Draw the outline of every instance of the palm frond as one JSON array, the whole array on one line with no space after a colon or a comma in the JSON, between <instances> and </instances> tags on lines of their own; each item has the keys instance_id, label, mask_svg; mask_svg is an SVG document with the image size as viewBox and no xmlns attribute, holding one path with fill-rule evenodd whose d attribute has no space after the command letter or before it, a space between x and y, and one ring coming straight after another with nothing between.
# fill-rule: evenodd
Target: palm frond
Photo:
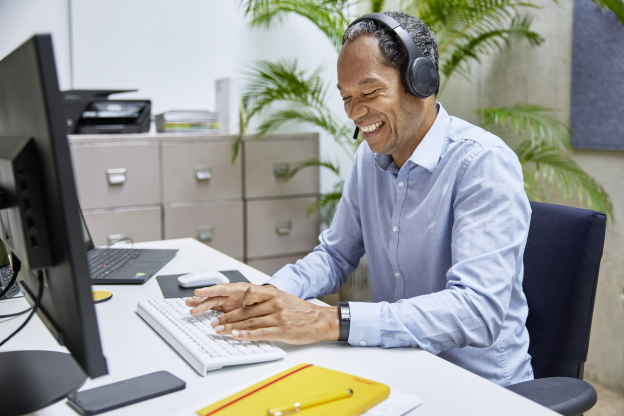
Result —
<instances>
[{"instance_id":1,"label":"palm frond","mask_svg":"<svg viewBox=\"0 0 624 416\"><path fill-rule=\"evenodd\" d=\"M589 207L604 212L609 218L613 219L613 204L605 190L590 176L568 155L562 152L559 147L544 145L533 146L528 138L515 150L523 166L527 163L533 163L536 168L535 180L541 177L548 186L563 194L564 198L569 199L576 193L581 203L585 198ZM536 189L534 182L531 181L532 190ZM525 175L525 187L528 181ZM556 189L554 185L556 181Z\"/></svg>"},{"instance_id":2,"label":"palm frond","mask_svg":"<svg viewBox=\"0 0 624 416\"><path fill-rule=\"evenodd\" d=\"M348 139L350 126L336 120L332 112L326 104L326 97L328 93L328 86L323 84L320 74L322 67L310 72L299 69L297 60L286 60L277 62L259 61L253 64L246 75L246 84L242 96L244 111L247 120L258 115L275 103L287 103L290 108L273 112L266 117L259 127L257 133L258 137L271 133L288 121L304 122L319 127L330 134L343 148L351 158L358 144Z\"/></svg>"},{"instance_id":3,"label":"palm frond","mask_svg":"<svg viewBox=\"0 0 624 416\"><path fill-rule=\"evenodd\" d=\"M231 163L234 164L239 153L243 142L243 137L246 132L248 124L248 119L245 107L242 98L239 101L239 134L234 139L231 148L232 157L231 159Z\"/></svg>"},{"instance_id":4,"label":"palm frond","mask_svg":"<svg viewBox=\"0 0 624 416\"><path fill-rule=\"evenodd\" d=\"M331 113L310 108L302 107L276 111L267 116L258 128L257 132L257 136L261 137L271 133L287 122L293 121L307 123L319 127L328 133L346 152L351 158L358 145L355 141L348 139L347 130L348 126L342 125L334 119Z\"/></svg>"},{"instance_id":5,"label":"palm frond","mask_svg":"<svg viewBox=\"0 0 624 416\"><path fill-rule=\"evenodd\" d=\"M330 170L338 176L340 176L340 168L338 163L327 161L320 160L320 159L313 158L303 162L296 165L288 171L286 178L290 179L293 177L301 170L308 167L322 167Z\"/></svg>"},{"instance_id":6,"label":"palm frond","mask_svg":"<svg viewBox=\"0 0 624 416\"><path fill-rule=\"evenodd\" d=\"M325 104L327 92L320 74L322 67L318 68L310 73L299 68L297 59L273 62L261 60L253 63L245 75L246 83L242 98L248 120L276 101L289 101L298 103L325 111L329 111Z\"/></svg>"},{"instance_id":7,"label":"palm frond","mask_svg":"<svg viewBox=\"0 0 624 416\"><path fill-rule=\"evenodd\" d=\"M613 11L619 19L624 26L624 0L592 0L596 5L603 8L607 8Z\"/></svg>"},{"instance_id":8,"label":"palm frond","mask_svg":"<svg viewBox=\"0 0 624 416\"><path fill-rule=\"evenodd\" d=\"M339 181L334 187L333 191L331 192L321 194L316 202L308 207L308 215L320 210L321 220L324 226L329 226L333 219L339 202L341 198L344 185L344 181Z\"/></svg>"},{"instance_id":9,"label":"palm frond","mask_svg":"<svg viewBox=\"0 0 624 416\"><path fill-rule=\"evenodd\" d=\"M498 108L482 108L475 111L482 121L481 127L486 128L492 126L507 128L517 134L523 136L526 132L530 133L531 146L542 145L546 145L555 146L567 150L571 150L570 139L570 129L568 125L564 123L554 116L555 110L532 104L515 103L509 106Z\"/></svg>"},{"instance_id":10,"label":"palm frond","mask_svg":"<svg viewBox=\"0 0 624 416\"><path fill-rule=\"evenodd\" d=\"M385 0L370 0L370 5L369 12L380 13L383 11Z\"/></svg>"},{"instance_id":11,"label":"palm frond","mask_svg":"<svg viewBox=\"0 0 624 416\"><path fill-rule=\"evenodd\" d=\"M251 0L242 0L239 4L243 7L245 16L251 17L251 26L255 27L268 28L282 21L286 14L291 13L304 17L314 24L317 28L323 32L338 51L341 47L343 34L349 23L349 19L345 16L344 12L348 5L348 1L344 0Z\"/></svg>"},{"instance_id":12,"label":"palm frond","mask_svg":"<svg viewBox=\"0 0 624 416\"><path fill-rule=\"evenodd\" d=\"M449 57L441 61L440 69L444 76L448 77L470 59L480 63L482 56L495 49L502 49L503 46L509 46L512 39L527 40L531 45L535 46L543 43L543 38L538 34L530 30L531 21L532 19L530 15L513 16L507 28L494 28L488 27L474 35L470 34L465 34L461 38L459 44L454 47Z\"/></svg>"}]
</instances>

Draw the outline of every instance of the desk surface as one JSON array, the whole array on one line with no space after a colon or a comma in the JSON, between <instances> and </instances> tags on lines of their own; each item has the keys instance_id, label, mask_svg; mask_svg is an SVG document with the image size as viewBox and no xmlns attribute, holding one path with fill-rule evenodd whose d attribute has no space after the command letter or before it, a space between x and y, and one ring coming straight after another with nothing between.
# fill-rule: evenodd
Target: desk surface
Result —
<instances>
[{"instance_id":1,"label":"desk surface","mask_svg":"<svg viewBox=\"0 0 624 416\"><path fill-rule=\"evenodd\" d=\"M489 415L557 415L547 409L420 349L414 348L383 349L379 348L353 347L343 343L331 342L305 346L294 346L281 343L276 343L288 353L285 359L272 362L224 368L201 377L148 325L135 313L138 301L163 297L156 279L152 278L142 286L126 285L93 286L113 292L111 301L95 305L104 354L107 358L109 374L86 383L85 389L165 369L188 383L185 390L107 413L112 416L133 415L170 415L201 401L207 404L220 398L227 392L244 388L254 382L300 363L310 363L357 375L387 384L393 389L420 396L425 403L410 413L409 416L474 415L484 416ZM260 283L268 279L266 275L192 239L180 239L136 244L140 248L180 248L178 255L159 272L163 275L198 271L207 269L226 270L238 269L253 283ZM63 351L38 318L34 319L13 339L4 346L1 351L32 349ZM35 413L43 416L78 415L63 401ZM0 314L22 310L26 304L24 299L0 302ZM0 324L0 340L4 338L21 324L23 316Z\"/></svg>"}]
</instances>

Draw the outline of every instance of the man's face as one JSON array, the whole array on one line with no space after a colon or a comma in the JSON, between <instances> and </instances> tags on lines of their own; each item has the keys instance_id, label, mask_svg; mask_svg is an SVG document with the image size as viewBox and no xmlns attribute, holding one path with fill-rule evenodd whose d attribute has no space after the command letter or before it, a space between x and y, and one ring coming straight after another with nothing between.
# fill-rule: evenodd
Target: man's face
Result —
<instances>
[{"instance_id":1,"label":"man's face","mask_svg":"<svg viewBox=\"0 0 624 416\"><path fill-rule=\"evenodd\" d=\"M393 155L412 147L409 143L417 134L419 126L424 118L424 101L407 93L402 83L399 71L383 63L383 53L374 34L366 34L345 42L338 57L338 88L343 99L345 110L348 116L362 132L364 138L373 152Z\"/></svg>"}]
</instances>

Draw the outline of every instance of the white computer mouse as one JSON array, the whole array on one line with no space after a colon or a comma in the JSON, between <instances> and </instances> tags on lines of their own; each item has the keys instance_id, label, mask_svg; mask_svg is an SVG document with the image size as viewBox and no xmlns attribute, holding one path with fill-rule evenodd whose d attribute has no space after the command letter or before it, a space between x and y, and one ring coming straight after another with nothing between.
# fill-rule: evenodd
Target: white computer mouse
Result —
<instances>
[{"instance_id":1,"label":"white computer mouse","mask_svg":"<svg viewBox=\"0 0 624 416\"><path fill-rule=\"evenodd\" d=\"M187 288L192 287L203 287L211 285L229 283L229 279L224 275L217 271L200 271L202 272L197 272L183 275L178 277L178 281L181 287Z\"/></svg>"}]
</instances>

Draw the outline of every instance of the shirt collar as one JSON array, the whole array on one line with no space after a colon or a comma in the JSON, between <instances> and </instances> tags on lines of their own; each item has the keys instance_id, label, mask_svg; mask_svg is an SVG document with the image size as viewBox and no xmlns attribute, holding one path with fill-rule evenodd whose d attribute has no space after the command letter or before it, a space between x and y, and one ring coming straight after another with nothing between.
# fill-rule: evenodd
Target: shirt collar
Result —
<instances>
[{"instance_id":1,"label":"shirt collar","mask_svg":"<svg viewBox=\"0 0 624 416\"><path fill-rule=\"evenodd\" d=\"M408 160L427 169L433 173L438 165L445 142L445 138L451 123L451 118L440 103L436 103L438 113L433 124L413 153ZM386 171L399 172L391 156L392 155L380 154L375 153L375 162L380 169Z\"/></svg>"}]
</instances>

